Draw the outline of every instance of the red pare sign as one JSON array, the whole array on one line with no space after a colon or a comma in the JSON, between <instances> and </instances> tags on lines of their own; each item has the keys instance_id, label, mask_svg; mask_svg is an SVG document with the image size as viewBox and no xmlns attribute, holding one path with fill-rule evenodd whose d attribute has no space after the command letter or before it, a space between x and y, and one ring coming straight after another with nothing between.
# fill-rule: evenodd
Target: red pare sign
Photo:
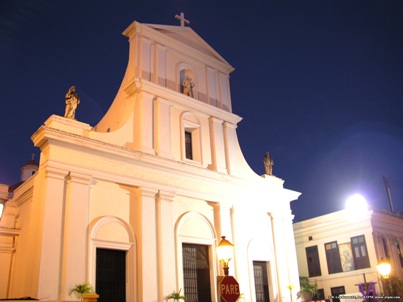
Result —
<instances>
[{"instance_id":1,"label":"red pare sign","mask_svg":"<svg viewBox=\"0 0 403 302\"><path fill-rule=\"evenodd\" d=\"M221 298L225 300L227 302L236 302L240 295L239 289L239 285L235 278L231 276L225 276L220 283L220 294Z\"/></svg>"}]
</instances>

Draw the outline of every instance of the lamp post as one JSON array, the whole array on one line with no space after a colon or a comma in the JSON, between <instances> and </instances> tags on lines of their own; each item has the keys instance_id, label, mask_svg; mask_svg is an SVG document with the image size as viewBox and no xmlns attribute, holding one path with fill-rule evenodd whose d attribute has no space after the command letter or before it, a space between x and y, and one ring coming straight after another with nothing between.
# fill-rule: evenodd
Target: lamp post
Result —
<instances>
[{"instance_id":1,"label":"lamp post","mask_svg":"<svg viewBox=\"0 0 403 302\"><path fill-rule=\"evenodd\" d=\"M385 293L383 294L388 295L389 293L389 284L388 280L391 270L391 265L388 261L383 258L381 258L381 259L377 266L377 269L379 273L382 277L384 281L384 287ZM388 292L385 291L387 290Z\"/></svg>"},{"instance_id":2,"label":"lamp post","mask_svg":"<svg viewBox=\"0 0 403 302\"><path fill-rule=\"evenodd\" d=\"M228 262L232 259L233 253L233 249L234 245L232 243L225 239L225 236L220 237L222 238L217 248L217 254L219 261L223 263L224 275L228 277L229 270Z\"/></svg>"}]
</instances>

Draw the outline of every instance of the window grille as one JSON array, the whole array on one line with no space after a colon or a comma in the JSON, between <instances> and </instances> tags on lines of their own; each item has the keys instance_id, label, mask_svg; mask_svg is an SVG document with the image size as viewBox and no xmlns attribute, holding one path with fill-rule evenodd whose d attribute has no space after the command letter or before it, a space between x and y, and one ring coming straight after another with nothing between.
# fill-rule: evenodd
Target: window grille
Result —
<instances>
[{"instance_id":1,"label":"window grille","mask_svg":"<svg viewBox=\"0 0 403 302\"><path fill-rule=\"evenodd\" d=\"M269 296L268 284L267 271L267 262L255 261L253 263L254 274L255 288L256 298L256 302L268 302L270 301Z\"/></svg>"},{"instance_id":2,"label":"window grille","mask_svg":"<svg viewBox=\"0 0 403 302\"><path fill-rule=\"evenodd\" d=\"M183 244L182 248L183 260L184 289L184 292L188 302L211 302L210 275L209 257L208 246L193 244Z\"/></svg>"}]
</instances>

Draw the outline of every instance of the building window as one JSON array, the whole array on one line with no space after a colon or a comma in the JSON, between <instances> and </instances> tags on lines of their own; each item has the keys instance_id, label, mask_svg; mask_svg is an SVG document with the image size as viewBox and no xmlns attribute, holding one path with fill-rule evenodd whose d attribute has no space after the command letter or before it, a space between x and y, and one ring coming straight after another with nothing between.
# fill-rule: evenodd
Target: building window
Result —
<instances>
[{"instance_id":1,"label":"building window","mask_svg":"<svg viewBox=\"0 0 403 302\"><path fill-rule=\"evenodd\" d=\"M338 286L340 287L335 287L331 288L332 301L335 302L340 302L340 300L339 296L345 294L345 290L344 286Z\"/></svg>"},{"instance_id":2,"label":"building window","mask_svg":"<svg viewBox=\"0 0 403 302\"><path fill-rule=\"evenodd\" d=\"M181 158L183 161L190 160L194 162L202 163L201 148L201 130L200 123L197 117L193 114L189 112L185 112L182 116L181 121L181 132L182 130L181 139Z\"/></svg>"},{"instance_id":3,"label":"building window","mask_svg":"<svg viewBox=\"0 0 403 302\"><path fill-rule=\"evenodd\" d=\"M193 159L193 155L192 140L192 133L188 131L185 131L185 153L186 159L194 160Z\"/></svg>"},{"instance_id":4,"label":"building window","mask_svg":"<svg viewBox=\"0 0 403 302\"><path fill-rule=\"evenodd\" d=\"M354 237L351 238L351 240L355 269L361 269L370 267L369 259L367 251L366 243L364 234L360 236Z\"/></svg>"},{"instance_id":5,"label":"building window","mask_svg":"<svg viewBox=\"0 0 403 302\"><path fill-rule=\"evenodd\" d=\"M256 302L268 302L270 301L269 296L269 290L267 272L267 263L262 261L253 261L254 277L255 284Z\"/></svg>"},{"instance_id":6,"label":"building window","mask_svg":"<svg viewBox=\"0 0 403 302\"><path fill-rule=\"evenodd\" d=\"M314 295L313 295L312 299L315 300L325 300L325 298L324 289L318 289L316 294Z\"/></svg>"},{"instance_id":7,"label":"building window","mask_svg":"<svg viewBox=\"0 0 403 302\"><path fill-rule=\"evenodd\" d=\"M184 293L188 301L197 302L211 302L210 274L209 257L208 246L204 245L190 244L182 244L183 265L184 287Z\"/></svg>"},{"instance_id":8,"label":"building window","mask_svg":"<svg viewBox=\"0 0 403 302\"><path fill-rule=\"evenodd\" d=\"M307 247L306 250L307 263L308 265L309 277L321 276L321 272L320 265L318 250L317 246L313 246L311 247Z\"/></svg>"},{"instance_id":9,"label":"building window","mask_svg":"<svg viewBox=\"0 0 403 302\"><path fill-rule=\"evenodd\" d=\"M329 274L337 273L342 272L342 268L341 263L339 250L338 245L336 241L328 243L325 244L325 246L327 265Z\"/></svg>"}]
</instances>

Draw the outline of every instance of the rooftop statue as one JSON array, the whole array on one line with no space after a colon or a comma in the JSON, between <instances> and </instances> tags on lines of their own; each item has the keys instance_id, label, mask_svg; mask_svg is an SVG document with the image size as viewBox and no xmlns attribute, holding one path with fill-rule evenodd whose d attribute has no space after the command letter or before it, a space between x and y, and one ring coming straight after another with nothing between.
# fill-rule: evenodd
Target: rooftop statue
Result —
<instances>
[{"instance_id":1,"label":"rooftop statue","mask_svg":"<svg viewBox=\"0 0 403 302\"><path fill-rule=\"evenodd\" d=\"M79 98L77 93L76 92L76 87L72 85L66 94L65 98L66 100L66 106L65 113L64 117L68 118L75 119L75 113L77 108L80 103L80 98Z\"/></svg>"},{"instance_id":2,"label":"rooftop statue","mask_svg":"<svg viewBox=\"0 0 403 302\"><path fill-rule=\"evenodd\" d=\"M270 153L268 152L267 151L264 157L264 161L265 173L267 175L273 175L273 168L274 162L272 158L270 157Z\"/></svg>"}]
</instances>

